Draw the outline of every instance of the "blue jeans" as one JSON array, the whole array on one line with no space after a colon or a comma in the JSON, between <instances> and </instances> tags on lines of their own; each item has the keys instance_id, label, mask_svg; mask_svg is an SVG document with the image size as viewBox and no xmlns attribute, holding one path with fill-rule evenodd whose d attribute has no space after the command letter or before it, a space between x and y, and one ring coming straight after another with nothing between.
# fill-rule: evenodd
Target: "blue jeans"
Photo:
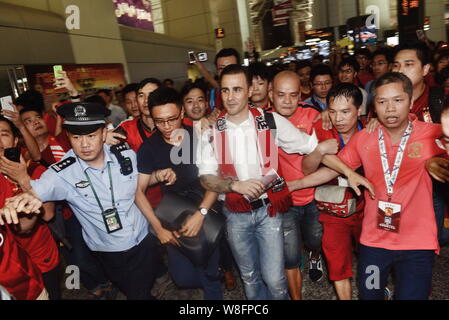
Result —
<instances>
[{"instance_id":1,"label":"blue jeans","mask_svg":"<svg viewBox=\"0 0 449 320\"><path fill-rule=\"evenodd\" d=\"M202 288L204 293L204 300L223 300L222 287L219 272L219 248L217 247L212 254L209 259L206 267L194 266L192 262L179 250L171 245L167 245L169 272L176 285L182 288Z\"/></svg>"},{"instance_id":2,"label":"blue jeans","mask_svg":"<svg viewBox=\"0 0 449 320\"><path fill-rule=\"evenodd\" d=\"M223 211L226 218L228 240L233 254L240 271L244 286L247 299L252 300L268 300L272 299L279 300L288 299L288 291L287 282L284 271L283 243L282 222L282 216L278 214L273 217L268 216L266 206L253 211L244 213L233 213L229 211L224 207Z\"/></svg>"},{"instance_id":3,"label":"blue jeans","mask_svg":"<svg viewBox=\"0 0 449 320\"><path fill-rule=\"evenodd\" d=\"M292 206L288 212L284 214L283 219L284 248L285 262L285 269L294 269L300 267L302 258L301 256L302 246L302 236L304 239L305 246L311 250L319 250L321 247L321 243L323 231L322 225L318 220L320 213L317 208L315 200L306 205L305 206Z\"/></svg>"},{"instance_id":4,"label":"blue jeans","mask_svg":"<svg viewBox=\"0 0 449 320\"><path fill-rule=\"evenodd\" d=\"M432 250L390 250L379 248L365 246L360 244L360 250L358 270L358 283L360 299L365 300L384 300L384 289L387 284L388 276L393 267L395 274L395 279L394 298L398 300L424 300L428 299L430 292L432 276L432 270L435 252Z\"/></svg>"}]
</instances>

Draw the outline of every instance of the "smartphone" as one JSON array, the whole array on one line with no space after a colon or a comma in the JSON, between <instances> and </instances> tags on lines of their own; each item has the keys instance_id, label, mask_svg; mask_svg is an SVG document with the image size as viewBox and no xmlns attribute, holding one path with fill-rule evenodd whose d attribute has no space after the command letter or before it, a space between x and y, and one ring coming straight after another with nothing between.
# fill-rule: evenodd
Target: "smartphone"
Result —
<instances>
[{"instance_id":1,"label":"smartphone","mask_svg":"<svg viewBox=\"0 0 449 320\"><path fill-rule=\"evenodd\" d=\"M8 148L4 149L4 155L8 160L20 163L20 152L19 148L15 147L11 147L13 148Z\"/></svg>"},{"instance_id":2,"label":"smartphone","mask_svg":"<svg viewBox=\"0 0 449 320\"><path fill-rule=\"evenodd\" d=\"M54 73L54 77L57 78L62 76L62 72L63 70L62 65L54 65L53 68Z\"/></svg>"},{"instance_id":3,"label":"smartphone","mask_svg":"<svg viewBox=\"0 0 449 320\"><path fill-rule=\"evenodd\" d=\"M13 106L12 105L12 97L10 96L0 97L1 109L4 110L15 111Z\"/></svg>"},{"instance_id":4,"label":"smartphone","mask_svg":"<svg viewBox=\"0 0 449 320\"><path fill-rule=\"evenodd\" d=\"M208 57L207 52L199 52L201 53L197 53L198 60L202 62L207 61L208 59Z\"/></svg>"},{"instance_id":5,"label":"smartphone","mask_svg":"<svg viewBox=\"0 0 449 320\"><path fill-rule=\"evenodd\" d=\"M196 62L195 54L194 51L189 51L188 53L189 59L189 63L192 64Z\"/></svg>"}]
</instances>

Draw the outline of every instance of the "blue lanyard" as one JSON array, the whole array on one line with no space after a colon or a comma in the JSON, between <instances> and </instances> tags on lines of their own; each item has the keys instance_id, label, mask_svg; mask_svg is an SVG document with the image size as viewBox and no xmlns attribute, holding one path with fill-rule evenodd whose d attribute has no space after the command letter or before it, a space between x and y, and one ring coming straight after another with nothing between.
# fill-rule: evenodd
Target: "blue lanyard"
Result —
<instances>
[{"instance_id":1,"label":"blue lanyard","mask_svg":"<svg viewBox=\"0 0 449 320\"><path fill-rule=\"evenodd\" d=\"M340 144L340 149L342 149L345 145L344 141L341 135L339 134L338 133ZM361 125L360 121L358 121L357 126L357 131L361 131L363 128L362 123Z\"/></svg>"}]
</instances>

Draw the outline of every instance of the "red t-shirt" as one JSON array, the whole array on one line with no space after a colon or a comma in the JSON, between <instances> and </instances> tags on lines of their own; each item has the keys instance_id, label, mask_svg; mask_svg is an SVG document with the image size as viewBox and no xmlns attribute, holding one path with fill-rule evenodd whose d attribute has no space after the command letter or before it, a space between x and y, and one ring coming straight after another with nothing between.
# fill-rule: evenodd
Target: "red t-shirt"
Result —
<instances>
[{"instance_id":1,"label":"red t-shirt","mask_svg":"<svg viewBox=\"0 0 449 320\"><path fill-rule=\"evenodd\" d=\"M40 270L43 273L50 271L56 267L60 261L58 248L47 224L40 220L36 224L35 228L31 234L27 235L16 235L16 240L19 244L28 254L31 258L33 262ZM35 169L31 177L33 179L39 179L41 175L45 170L45 167L39 166L40 167Z\"/></svg>"},{"instance_id":2,"label":"red t-shirt","mask_svg":"<svg viewBox=\"0 0 449 320\"><path fill-rule=\"evenodd\" d=\"M391 250L434 250L439 251L435 218L432 196L432 181L425 167L426 160L443 152L433 141L442 134L441 125L426 123L416 120L416 116L410 114L408 119L412 120L413 129L404 153L403 159L395 185L391 202L401 204L400 224L398 233L386 231L377 228L377 217L378 201L388 201L387 192L380 155L378 140L378 128L371 135L365 130L360 131L352 137L348 144L340 151L339 156L343 161L353 169L363 166L366 178L373 184L377 198L373 200L365 193L366 202L360 242L367 246L383 248ZM395 159L399 144L392 145L389 135L384 131L386 147L390 169L392 168Z\"/></svg>"},{"instance_id":3,"label":"red t-shirt","mask_svg":"<svg viewBox=\"0 0 449 320\"><path fill-rule=\"evenodd\" d=\"M366 85L369 81L376 79L372 73L366 72L362 72L364 73L358 73L357 77L358 79L359 85L361 85L364 89Z\"/></svg>"},{"instance_id":4,"label":"red t-shirt","mask_svg":"<svg viewBox=\"0 0 449 320\"><path fill-rule=\"evenodd\" d=\"M65 132L64 131L56 137L49 135L48 138L48 147L41 152L42 161L49 166L60 161L63 157L67 151L71 150L71 145ZM40 164L41 163L33 162L28 166L28 172L32 179L38 179L41 175L47 168ZM73 214L73 213L65 201L56 201L57 208L61 208L63 216L65 220L69 219Z\"/></svg>"},{"instance_id":5,"label":"red t-shirt","mask_svg":"<svg viewBox=\"0 0 449 320\"><path fill-rule=\"evenodd\" d=\"M130 120L127 120L123 122L118 126L122 127L126 131L127 135L127 142L136 154L144 140L140 132L144 133L147 138L151 136L155 131L149 131L138 121L142 121L138 118ZM146 192L146 196L150 203L153 208L157 208L162 198L162 194L160 186L156 185L148 188Z\"/></svg>"},{"instance_id":6,"label":"red t-shirt","mask_svg":"<svg viewBox=\"0 0 449 320\"><path fill-rule=\"evenodd\" d=\"M419 98L416 101L415 100L411 109L411 113L415 114L420 121L424 121L424 117L423 112L424 108L428 107L429 105L429 95L430 90L428 85L425 85L425 88L423 92Z\"/></svg>"},{"instance_id":7,"label":"red t-shirt","mask_svg":"<svg viewBox=\"0 0 449 320\"><path fill-rule=\"evenodd\" d=\"M48 131L51 135L55 135L56 127L56 123L57 121L56 116L50 114L46 112L45 111L43 118L43 119L47 126Z\"/></svg>"},{"instance_id":8,"label":"red t-shirt","mask_svg":"<svg viewBox=\"0 0 449 320\"><path fill-rule=\"evenodd\" d=\"M336 223L341 222L344 218L347 222L349 221L354 223L359 222L363 217L363 212L365 204L364 195L362 194L359 198L354 194L356 197L356 213L346 218L336 217L328 214L322 213L320 214L319 221L321 222ZM345 148L341 144L338 131L334 128L330 130L324 130L322 127L322 122L320 119L315 125L315 131L319 142L321 142L330 139L336 139L340 143L339 150ZM338 185L337 179L336 179L328 183Z\"/></svg>"},{"instance_id":9,"label":"red t-shirt","mask_svg":"<svg viewBox=\"0 0 449 320\"><path fill-rule=\"evenodd\" d=\"M23 300L34 300L40 295L44 288L42 276L40 271L26 252L18 244L13 233L12 233L7 225L0 227L0 285L6 288L9 293L13 295L16 299ZM10 184L3 175L0 175L0 207L4 206L5 199L13 195L13 191Z\"/></svg>"},{"instance_id":10,"label":"red t-shirt","mask_svg":"<svg viewBox=\"0 0 449 320\"><path fill-rule=\"evenodd\" d=\"M302 169L302 163L304 156L297 154L288 154L279 147L279 162L283 176L286 181L291 181L303 178L304 176ZM310 135L313 131L313 124L312 122L320 113L315 106L301 103L293 115L288 120L297 128ZM297 190L291 193L293 204L296 206L303 206L313 201L315 188L307 188L305 189Z\"/></svg>"}]
</instances>

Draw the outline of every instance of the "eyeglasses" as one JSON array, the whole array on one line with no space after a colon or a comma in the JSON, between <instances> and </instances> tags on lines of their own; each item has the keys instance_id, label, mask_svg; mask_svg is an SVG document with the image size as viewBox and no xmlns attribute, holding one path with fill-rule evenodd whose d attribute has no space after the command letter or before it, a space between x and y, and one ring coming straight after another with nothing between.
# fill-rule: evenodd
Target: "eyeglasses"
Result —
<instances>
[{"instance_id":1,"label":"eyeglasses","mask_svg":"<svg viewBox=\"0 0 449 320\"><path fill-rule=\"evenodd\" d=\"M155 125L159 127L161 127L167 124L170 126L174 125L175 124L178 119L179 121L179 119L181 115L181 111L176 118L172 118L165 120L153 120Z\"/></svg>"},{"instance_id":2,"label":"eyeglasses","mask_svg":"<svg viewBox=\"0 0 449 320\"><path fill-rule=\"evenodd\" d=\"M314 82L313 85L316 86L330 86L332 85L332 81L327 81L325 82Z\"/></svg>"}]
</instances>

